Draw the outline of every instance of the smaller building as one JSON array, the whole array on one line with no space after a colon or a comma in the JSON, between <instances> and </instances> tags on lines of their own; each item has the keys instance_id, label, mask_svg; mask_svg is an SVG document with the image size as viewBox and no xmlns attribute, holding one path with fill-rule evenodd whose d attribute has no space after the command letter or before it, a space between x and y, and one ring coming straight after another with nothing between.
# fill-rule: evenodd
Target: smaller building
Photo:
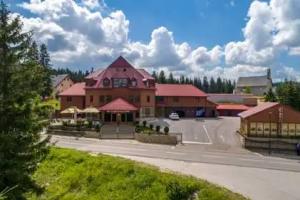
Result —
<instances>
[{"instance_id":1,"label":"smaller building","mask_svg":"<svg viewBox=\"0 0 300 200\"><path fill-rule=\"evenodd\" d=\"M241 104L218 104L217 109L219 117L220 116L238 116L238 114L245 111L249 109L249 107L245 105Z\"/></svg>"},{"instance_id":2,"label":"smaller building","mask_svg":"<svg viewBox=\"0 0 300 200\"><path fill-rule=\"evenodd\" d=\"M272 90L272 81L270 68L269 70L268 68L267 75L263 76L259 76L243 77L239 77L234 92L236 94L250 93L254 95L261 96L265 95L271 88Z\"/></svg>"},{"instance_id":3,"label":"smaller building","mask_svg":"<svg viewBox=\"0 0 300 200\"><path fill-rule=\"evenodd\" d=\"M52 83L53 89L53 96L56 98L58 95L59 94L72 86L74 83L70 78L68 74L61 74L59 75L55 75L51 76Z\"/></svg>"},{"instance_id":4,"label":"smaller building","mask_svg":"<svg viewBox=\"0 0 300 200\"><path fill-rule=\"evenodd\" d=\"M258 101L258 98L255 96L251 94L238 94L220 93L209 93L208 96L208 100L218 104L242 104L248 106L256 106Z\"/></svg>"},{"instance_id":5,"label":"smaller building","mask_svg":"<svg viewBox=\"0 0 300 200\"><path fill-rule=\"evenodd\" d=\"M274 102L266 102L259 105L241 113L239 115L241 119L241 125L240 130L243 135L250 137L300 137L300 112L295 110L289 106Z\"/></svg>"}]
</instances>

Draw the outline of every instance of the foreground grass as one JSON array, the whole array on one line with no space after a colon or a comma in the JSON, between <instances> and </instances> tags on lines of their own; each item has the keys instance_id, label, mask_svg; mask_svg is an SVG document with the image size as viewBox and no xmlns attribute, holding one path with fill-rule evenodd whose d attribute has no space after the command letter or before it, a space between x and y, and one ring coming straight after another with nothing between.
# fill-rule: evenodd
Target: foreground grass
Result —
<instances>
[{"instance_id":1,"label":"foreground grass","mask_svg":"<svg viewBox=\"0 0 300 200\"><path fill-rule=\"evenodd\" d=\"M205 181L186 176L179 175L170 173L160 172L157 168L121 158L104 155L94 156L87 153L74 150L56 148L52 148L47 158L39 167L33 177L44 190L41 194L29 193L27 199L37 199L82 200L100 200L141 200L145 199L149 200L170 199L174 200L185 199L189 199L194 196L200 199L226 200L233 199L235 200L244 199L243 197L226 189L216 186Z\"/></svg>"}]
</instances>

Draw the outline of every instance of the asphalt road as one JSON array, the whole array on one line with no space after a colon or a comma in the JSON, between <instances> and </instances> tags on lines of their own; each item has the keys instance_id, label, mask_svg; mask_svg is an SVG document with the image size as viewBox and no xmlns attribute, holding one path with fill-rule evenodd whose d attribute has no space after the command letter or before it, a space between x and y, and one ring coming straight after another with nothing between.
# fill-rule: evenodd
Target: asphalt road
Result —
<instances>
[{"instance_id":1,"label":"asphalt road","mask_svg":"<svg viewBox=\"0 0 300 200\"><path fill-rule=\"evenodd\" d=\"M146 144L141 143L131 140L104 140L81 138L62 136L52 136L51 142L56 144L57 146L77 149L87 151L98 153L103 153L118 154L147 157L169 159L191 162L211 163L213 164L232 165L242 167L248 167L280 170L300 172L300 161L274 157L267 157L245 150L227 149L218 150L208 145L179 145L175 146Z\"/></svg>"}]
</instances>

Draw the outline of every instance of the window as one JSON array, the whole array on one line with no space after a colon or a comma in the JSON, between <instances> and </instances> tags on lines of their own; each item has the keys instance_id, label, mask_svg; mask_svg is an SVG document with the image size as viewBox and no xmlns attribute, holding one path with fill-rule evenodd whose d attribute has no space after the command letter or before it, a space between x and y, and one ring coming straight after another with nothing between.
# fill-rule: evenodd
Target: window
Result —
<instances>
[{"instance_id":1,"label":"window","mask_svg":"<svg viewBox=\"0 0 300 200\"><path fill-rule=\"evenodd\" d=\"M300 136L300 124L296 124L296 135Z\"/></svg>"},{"instance_id":2,"label":"window","mask_svg":"<svg viewBox=\"0 0 300 200\"><path fill-rule=\"evenodd\" d=\"M295 135L296 131L296 125L292 123L291 122L288 126L289 131L289 135Z\"/></svg>"},{"instance_id":3,"label":"window","mask_svg":"<svg viewBox=\"0 0 300 200\"><path fill-rule=\"evenodd\" d=\"M123 87L127 87L128 85L128 79L126 78L116 78L114 79L113 80L113 87L118 88Z\"/></svg>"},{"instance_id":4,"label":"window","mask_svg":"<svg viewBox=\"0 0 300 200\"><path fill-rule=\"evenodd\" d=\"M107 78L106 77L103 81L103 86L108 87L110 84L110 80Z\"/></svg>"},{"instance_id":5,"label":"window","mask_svg":"<svg viewBox=\"0 0 300 200\"><path fill-rule=\"evenodd\" d=\"M254 122L250 123L250 133L252 134L256 134L256 123L252 123Z\"/></svg>"},{"instance_id":6,"label":"window","mask_svg":"<svg viewBox=\"0 0 300 200\"><path fill-rule=\"evenodd\" d=\"M149 116L151 111L150 112L150 108L145 108L145 116Z\"/></svg>"},{"instance_id":7,"label":"window","mask_svg":"<svg viewBox=\"0 0 300 200\"><path fill-rule=\"evenodd\" d=\"M134 102L137 103L141 102L140 101L140 96L135 96Z\"/></svg>"},{"instance_id":8,"label":"window","mask_svg":"<svg viewBox=\"0 0 300 200\"><path fill-rule=\"evenodd\" d=\"M72 102L72 97L68 96L67 98L67 102Z\"/></svg>"},{"instance_id":9,"label":"window","mask_svg":"<svg viewBox=\"0 0 300 200\"><path fill-rule=\"evenodd\" d=\"M111 95L107 95L106 97L105 95L105 102L110 102L112 100L112 96Z\"/></svg>"},{"instance_id":10,"label":"window","mask_svg":"<svg viewBox=\"0 0 300 200\"><path fill-rule=\"evenodd\" d=\"M282 125L282 134L283 136L288 135L288 124L284 123Z\"/></svg>"},{"instance_id":11,"label":"window","mask_svg":"<svg viewBox=\"0 0 300 200\"><path fill-rule=\"evenodd\" d=\"M150 96L148 94L147 98L147 102L150 103Z\"/></svg>"},{"instance_id":12,"label":"window","mask_svg":"<svg viewBox=\"0 0 300 200\"><path fill-rule=\"evenodd\" d=\"M257 134L263 134L263 123L257 123Z\"/></svg>"},{"instance_id":13,"label":"window","mask_svg":"<svg viewBox=\"0 0 300 200\"><path fill-rule=\"evenodd\" d=\"M270 134L270 123L264 123L264 134Z\"/></svg>"},{"instance_id":14,"label":"window","mask_svg":"<svg viewBox=\"0 0 300 200\"><path fill-rule=\"evenodd\" d=\"M271 123L271 133L272 135L276 135L277 133L277 124L275 123Z\"/></svg>"},{"instance_id":15,"label":"window","mask_svg":"<svg viewBox=\"0 0 300 200\"><path fill-rule=\"evenodd\" d=\"M130 103L134 103L134 96L130 95L129 98L128 98Z\"/></svg>"},{"instance_id":16,"label":"window","mask_svg":"<svg viewBox=\"0 0 300 200\"><path fill-rule=\"evenodd\" d=\"M131 85L132 87L136 87L137 86L137 82L135 78L134 77L131 81Z\"/></svg>"},{"instance_id":17,"label":"window","mask_svg":"<svg viewBox=\"0 0 300 200\"><path fill-rule=\"evenodd\" d=\"M100 97L99 95L99 101L100 103L104 103L105 102L105 98L102 94Z\"/></svg>"},{"instance_id":18,"label":"window","mask_svg":"<svg viewBox=\"0 0 300 200\"><path fill-rule=\"evenodd\" d=\"M173 101L175 102L179 102L179 98L177 97L173 97Z\"/></svg>"},{"instance_id":19,"label":"window","mask_svg":"<svg viewBox=\"0 0 300 200\"><path fill-rule=\"evenodd\" d=\"M160 103L163 103L164 101L164 97L160 96L156 96L156 101Z\"/></svg>"},{"instance_id":20,"label":"window","mask_svg":"<svg viewBox=\"0 0 300 200\"><path fill-rule=\"evenodd\" d=\"M90 99L90 103L94 102L93 101L93 96L91 94Z\"/></svg>"}]
</instances>

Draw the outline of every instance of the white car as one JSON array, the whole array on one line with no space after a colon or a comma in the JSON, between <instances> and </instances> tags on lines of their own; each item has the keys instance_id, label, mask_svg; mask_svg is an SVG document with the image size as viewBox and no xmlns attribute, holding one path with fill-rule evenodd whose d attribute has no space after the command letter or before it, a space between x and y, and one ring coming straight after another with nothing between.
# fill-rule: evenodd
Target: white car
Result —
<instances>
[{"instance_id":1,"label":"white car","mask_svg":"<svg viewBox=\"0 0 300 200\"><path fill-rule=\"evenodd\" d=\"M171 113L169 116L170 119L175 120L179 120L179 115L176 113Z\"/></svg>"}]
</instances>

